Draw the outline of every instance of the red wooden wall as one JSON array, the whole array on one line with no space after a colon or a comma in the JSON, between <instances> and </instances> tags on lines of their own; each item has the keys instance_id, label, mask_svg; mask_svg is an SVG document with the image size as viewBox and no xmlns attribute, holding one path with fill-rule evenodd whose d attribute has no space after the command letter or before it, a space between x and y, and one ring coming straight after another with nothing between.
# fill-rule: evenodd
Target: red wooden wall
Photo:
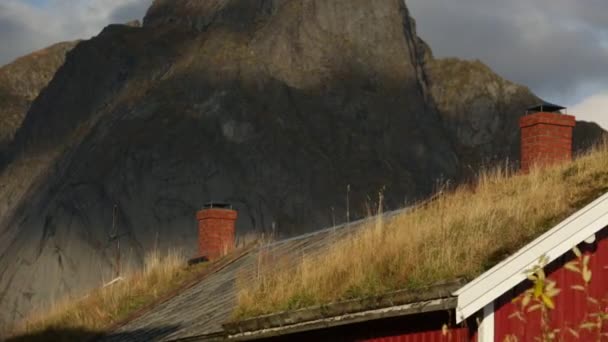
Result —
<instances>
[{"instance_id":1,"label":"red wooden wall","mask_svg":"<svg viewBox=\"0 0 608 342\"><path fill-rule=\"evenodd\" d=\"M584 284L582 276L563 267L568 262L576 259L575 253L570 252L549 265L545 270L548 278L557 282L556 287L562 291L554 297L555 309L549 311L549 327L559 329L556 341L608 341L608 335L599 335L603 333L608 333L608 321L603 322L604 326L599 329L581 329L580 324L586 321L597 323L597 317L592 314L599 312L608 313L608 228L606 228L596 236L596 241L592 244L584 243L578 246L582 253L590 256L589 267L592 273L592 277L586 292L575 290L572 286ZM495 341L503 342L509 337L516 341L532 341L541 336L541 328L540 311L528 312L524 309L525 322L511 315L521 307L519 303L513 303L512 299L520 295L524 291L532 286L531 282L526 281L499 299L495 304ZM577 332L573 334L569 329L573 329Z\"/></svg>"},{"instance_id":2,"label":"red wooden wall","mask_svg":"<svg viewBox=\"0 0 608 342\"><path fill-rule=\"evenodd\" d=\"M390 336L378 337L369 339L357 340L363 342L466 342L470 341L470 333L468 328L461 328L457 329L452 329L445 335L441 330L416 332Z\"/></svg>"}]
</instances>

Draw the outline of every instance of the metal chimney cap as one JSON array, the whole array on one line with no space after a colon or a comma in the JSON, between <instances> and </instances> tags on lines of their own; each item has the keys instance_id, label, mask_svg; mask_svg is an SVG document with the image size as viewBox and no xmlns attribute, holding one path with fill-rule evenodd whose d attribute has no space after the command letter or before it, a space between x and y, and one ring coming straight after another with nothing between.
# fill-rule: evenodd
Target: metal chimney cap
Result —
<instances>
[{"instance_id":1,"label":"metal chimney cap","mask_svg":"<svg viewBox=\"0 0 608 342\"><path fill-rule=\"evenodd\" d=\"M527 109L527 112L532 113L543 112L556 113L562 110L566 109L566 107L547 102L543 102Z\"/></svg>"},{"instance_id":2,"label":"metal chimney cap","mask_svg":"<svg viewBox=\"0 0 608 342\"><path fill-rule=\"evenodd\" d=\"M231 204L226 202L213 201L205 204L204 204L203 208L206 209L232 209L232 205Z\"/></svg>"}]
</instances>

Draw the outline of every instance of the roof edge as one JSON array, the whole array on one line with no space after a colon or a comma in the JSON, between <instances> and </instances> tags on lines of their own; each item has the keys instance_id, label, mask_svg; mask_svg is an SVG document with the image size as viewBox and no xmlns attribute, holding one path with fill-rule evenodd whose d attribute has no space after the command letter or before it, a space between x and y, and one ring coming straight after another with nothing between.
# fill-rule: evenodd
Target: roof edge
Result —
<instances>
[{"instance_id":1,"label":"roof edge","mask_svg":"<svg viewBox=\"0 0 608 342\"><path fill-rule=\"evenodd\" d=\"M573 214L504 260L453 293L458 299L456 322L461 322L501 296L526 278L525 270L533 266L543 254L547 257L549 263L555 260L585 240L608 226L608 192Z\"/></svg>"},{"instance_id":2,"label":"roof edge","mask_svg":"<svg viewBox=\"0 0 608 342\"><path fill-rule=\"evenodd\" d=\"M455 308L457 299L451 294L457 289L463 286L466 280L458 279L456 280L414 290L401 290L377 296L340 302L293 311L289 311L266 315L245 320L225 323L223 327L231 339L244 340L255 339L282 335L371 320Z\"/></svg>"},{"instance_id":3,"label":"roof edge","mask_svg":"<svg viewBox=\"0 0 608 342\"><path fill-rule=\"evenodd\" d=\"M280 326L253 331L228 335L228 340L241 341L246 341L287 335L291 334L335 327L350 324L382 319L436 311L449 310L455 309L457 304L457 298L451 296L394 306L353 313L348 313L342 315L301 322L284 326Z\"/></svg>"}]
</instances>

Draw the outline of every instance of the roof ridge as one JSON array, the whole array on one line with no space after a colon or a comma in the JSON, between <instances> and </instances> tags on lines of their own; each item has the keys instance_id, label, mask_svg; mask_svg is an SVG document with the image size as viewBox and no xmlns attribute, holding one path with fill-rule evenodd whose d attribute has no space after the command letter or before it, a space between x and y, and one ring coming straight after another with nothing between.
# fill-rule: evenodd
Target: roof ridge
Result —
<instances>
[{"instance_id":1,"label":"roof ridge","mask_svg":"<svg viewBox=\"0 0 608 342\"><path fill-rule=\"evenodd\" d=\"M334 231L345 229L356 229L361 228L363 223L371 222L379 217L388 218L400 214L405 213L417 207L433 200L438 196L435 195L428 200L419 204L414 205L390 211L356 220L351 222L347 222L311 232L277 241L269 243L265 245L258 246L258 249L266 249L278 246L285 243L299 240Z\"/></svg>"}]
</instances>

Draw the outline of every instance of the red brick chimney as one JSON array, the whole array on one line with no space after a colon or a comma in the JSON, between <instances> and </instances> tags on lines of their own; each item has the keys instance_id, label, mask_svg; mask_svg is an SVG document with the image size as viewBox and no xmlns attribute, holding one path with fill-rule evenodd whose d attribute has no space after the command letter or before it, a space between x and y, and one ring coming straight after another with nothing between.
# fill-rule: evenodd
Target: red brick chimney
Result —
<instances>
[{"instance_id":1,"label":"red brick chimney","mask_svg":"<svg viewBox=\"0 0 608 342\"><path fill-rule=\"evenodd\" d=\"M576 123L574 116L562 114L560 111L566 108L560 106L548 103L542 104L528 109L526 115L520 118L521 138L521 171L528 172L533 165L545 165L572 160L572 136L573 128Z\"/></svg>"},{"instance_id":2,"label":"red brick chimney","mask_svg":"<svg viewBox=\"0 0 608 342\"><path fill-rule=\"evenodd\" d=\"M237 218L237 211L231 209L230 205L222 203L209 203L201 210L197 214L199 237L199 257L204 258L211 261L225 255L235 247L235 222Z\"/></svg>"}]
</instances>

